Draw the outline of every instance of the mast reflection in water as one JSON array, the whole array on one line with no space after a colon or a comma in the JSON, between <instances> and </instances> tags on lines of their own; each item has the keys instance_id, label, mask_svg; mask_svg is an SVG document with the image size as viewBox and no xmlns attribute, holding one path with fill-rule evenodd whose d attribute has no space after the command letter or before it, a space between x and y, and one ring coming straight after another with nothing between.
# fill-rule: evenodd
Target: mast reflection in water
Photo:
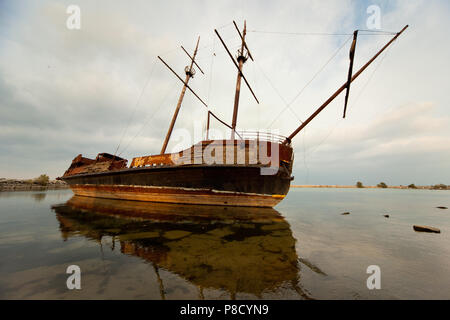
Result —
<instances>
[{"instance_id":1,"label":"mast reflection in water","mask_svg":"<svg viewBox=\"0 0 450 320\"><path fill-rule=\"evenodd\" d=\"M298 257L295 250L295 241L288 223L276 210L268 208L252 208L163 204L81 197L74 196L64 204L53 206L62 236L65 240L71 237L81 235L89 239L97 241L102 247L102 237L112 237L112 250L119 250L124 254L139 257L152 265L158 280L161 298L166 299L165 283L160 274L160 269L176 274L197 287L199 291L199 298L204 298L203 289L212 289L224 291L233 299L240 293L253 295L261 299L264 293L274 292L282 288L298 293L297 297L311 298L300 286L299 279Z\"/></svg>"}]
</instances>

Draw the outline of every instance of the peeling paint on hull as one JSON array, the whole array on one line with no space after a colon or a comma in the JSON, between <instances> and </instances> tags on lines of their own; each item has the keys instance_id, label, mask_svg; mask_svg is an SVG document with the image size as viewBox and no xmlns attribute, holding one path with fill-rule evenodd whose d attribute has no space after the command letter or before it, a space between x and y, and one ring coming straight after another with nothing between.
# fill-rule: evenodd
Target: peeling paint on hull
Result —
<instances>
[{"instance_id":1,"label":"peeling paint on hull","mask_svg":"<svg viewBox=\"0 0 450 320\"><path fill-rule=\"evenodd\" d=\"M101 198L131 200L168 203L218 205L235 206L273 207L283 199L286 195L271 195L243 193L224 191L200 189L177 188L134 186L110 185L71 185L73 192L78 196L96 197Z\"/></svg>"},{"instance_id":2,"label":"peeling paint on hull","mask_svg":"<svg viewBox=\"0 0 450 320\"><path fill-rule=\"evenodd\" d=\"M273 207L285 197L289 190L291 178L290 170L280 169L275 175L260 175L260 167L254 166L173 166L171 167L157 167L126 169L117 171L77 175L62 178L72 189L76 195L112 199L134 200L184 204L194 204L261 207Z\"/></svg>"}]
</instances>

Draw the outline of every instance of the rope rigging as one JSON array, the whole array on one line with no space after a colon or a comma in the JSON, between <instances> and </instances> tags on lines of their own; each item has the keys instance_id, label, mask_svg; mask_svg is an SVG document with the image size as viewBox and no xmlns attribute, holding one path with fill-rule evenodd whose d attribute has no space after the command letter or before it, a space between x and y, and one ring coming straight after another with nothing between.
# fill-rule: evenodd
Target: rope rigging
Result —
<instances>
[{"instance_id":1,"label":"rope rigging","mask_svg":"<svg viewBox=\"0 0 450 320\"><path fill-rule=\"evenodd\" d=\"M293 113L302 124L300 131L310 121L309 117L304 123L291 107L291 106L301 95L305 90L337 55L352 37L353 33L331 33L309 32L289 32L274 31L252 30L247 32L257 33L295 35L341 36L349 36L324 64L289 102L285 99L277 89L257 61L256 65L277 95L283 102L285 106L271 122L268 128L270 128L288 108ZM114 155L118 153L131 122L136 112L145 90L148 86L152 77L156 62L156 58L152 65L149 77L141 91L139 96L122 134ZM177 77L184 85L203 105L208 111L208 124L209 122L209 115L211 115L222 124L229 128L234 132L234 114L233 117L233 122L232 126L228 125L225 121L221 120L215 113L211 111L209 105L202 100L189 86L185 80L181 79L158 55L158 57ZM197 49L205 49L211 47L212 50L209 74L209 81L207 98L207 102L210 102L212 82L212 72L214 64L214 57L216 57L216 40L214 36L212 43L199 48L197 43ZM240 74L258 103L258 100L242 72L220 36L215 29L215 31L225 48L221 50L228 53L232 59ZM400 34L383 30L362 30L361 28L359 35L397 35L395 38ZM128 143L123 150L120 151L119 156L124 152L135 138L142 133L143 129L161 107L162 102L148 120L142 125L141 129ZM183 51L192 59L191 68L193 63L202 71L195 61L195 53L193 59L186 50L182 47ZM233 22L242 40L242 46L246 46L246 44L235 22ZM357 100L375 72L375 70L359 94ZM233 25L230 23L217 28L220 29ZM385 54L375 69L377 69L386 55ZM166 52L166 54L173 52L175 49ZM163 102L167 98L168 94L164 97ZM245 36L245 22L244 24L244 38ZM299 132L298 128L293 135Z\"/></svg>"},{"instance_id":2,"label":"rope rigging","mask_svg":"<svg viewBox=\"0 0 450 320\"><path fill-rule=\"evenodd\" d=\"M363 85L361 89L351 105L353 110L357 107L357 103L365 90L372 79L374 75L381 65L388 54L391 48L389 48L383 55L382 57L372 72L369 76L367 80ZM307 153L311 154L314 153L329 137L337 127L341 124L344 119L345 118L339 118L334 125L329 131L323 140L321 140L319 144L315 146L312 150ZM306 153L306 150L303 151Z\"/></svg>"},{"instance_id":3,"label":"rope rigging","mask_svg":"<svg viewBox=\"0 0 450 320\"><path fill-rule=\"evenodd\" d=\"M306 36L310 35L317 36L344 36L353 35L353 31L352 33L335 33L313 32L291 32L275 31L253 30L249 30L248 32L256 33L271 34L293 35L299 35ZM360 35L394 35L397 33L395 32L381 30L359 29L357 31L366 32L368 33L363 33Z\"/></svg>"},{"instance_id":4,"label":"rope rigging","mask_svg":"<svg viewBox=\"0 0 450 320\"><path fill-rule=\"evenodd\" d=\"M272 126L275 122L288 108L292 110L291 106L312 82L325 68L335 57L340 51L348 42L351 38L351 36L350 36L343 43L333 54L325 63L313 76L301 89L292 100L288 103L287 104L285 99L282 100L285 102L286 106L273 120L268 127L271 128ZM302 122L303 123L304 122L300 120L300 122Z\"/></svg>"},{"instance_id":5,"label":"rope rigging","mask_svg":"<svg viewBox=\"0 0 450 320\"><path fill-rule=\"evenodd\" d=\"M263 74L269 83L277 94L281 99L285 105L285 107L279 113L270 123L268 127L271 128L273 125L288 108L297 118L302 124L303 122L299 118L295 111L290 107L311 83L324 69L329 63L340 51L348 42L357 31L359 35L397 35L398 33L389 31L381 30L373 30L359 29L352 33L328 33L306 32L291 32L269 31L252 30L248 32L261 33L288 34L289 35L315 35L344 36L348 35L349 36L342 44L334 53L330 58L313 76L302 88L294 98L288 103L286 101L281 95L270 80L265 74L261 67L260 68Z\"/></svg>"},{"instance_id":6,"label":"rope rigging","mask_svg":"<svg viewBox=\"0 0 450 320\"><path fill-rule=\"evenodd\" d=\"M306 181L308 181L309 172L306 159L308 153L308 157L309 156L317 151L323 143L325 143L334 131L342 122L345 118L340 117L331 128L326 135L324 139L321 140L313 149L309 150L305 149L305 144L306 130L304 130L303 135L303 160L305 168L306 176ZM359 100L366 88L369 83L372 79L375 73L381 65L386 57L390 49L390 47L384 54L364 84L356 97L351 105L353 110L355 109Z\"/></svg>"},{"instance_id":7,"label":"rope rigging","mask_svg":"<svg viewBox=\"0 0 450 320\"><path fill-rule=\"evenodd\" d=\"M125 135L128 130L130 124L132 119L133 119L135 113L140 102L144 92L150 81L152 77L153 72L155 68L156 62L156 58L155 58L152 64L151 70L146 82L142 89L140 94L133 109L133 111L128 120L127 124L116 149L114 155L116 155L119 149Z\"/></svg>"},{"instance_id":8,"label":"rope rigging","mask_svg":"<svg viewBox=\"0 0 450 320\"><path fill-rule=\"evenodd\" d=\"M155 109L153 113L150 113L150 116L147 120L148 114L147 116L139 131L136 133L134 137L130 139L128 143L125 147L119 154L118 156L119 156L124 153L133 141L140 135L141 135L147 125L150 121L154 117L164 104L167 99L169 95L174 89L176 85L176 82L174 82L171 88L167 92L156 109Z\"/></svg>"},{"instance_id":9,"label":"rope rigging","mask_svg":"<svg viewBox=\"0 0 450 320\"><path fill-rule=\"evenodd\" d=\"M211 111L209 106L197 95L187 83L187 82L182 79L171 67L167 65L167 63L158 56L159 60L171 70L174 74L184 85L203 105L208 110L208 114L212 115L216 119L221 123L228 127L230 127L227 123L220 119L216 114ZM129 119L125 129L122 135L114 155L116 155L119 150L121 144L130 124L133 117L144 92L150 81L154 68L156 62L156 58L153 63L151 72L147 81L143 88L133 111ZM142 126L140 131L138 131L134 137L130 139L130 140L126 146L119 154L119 156L126 151L128 147L135 138L142 133L144 128L147 124L153 117L163 104L162 102L151 116ZM211 73L210 84L208 90L208 101L210 92L212 77L212 69L214 60L213 58L211 62L210 75ZM189 56L192 61L192 64L195 64L199 69L201 71L200 67L195 63L195 54L193 59L182 46L181 47L185 53ZM214 52L215 43L215 39L213 39L213 50ZM168 95L166 95L163 100L164 101ZM171 50L167 52L174 51ZM198 43L197 46L198 49Z\"/></svg>"}]
</instances>

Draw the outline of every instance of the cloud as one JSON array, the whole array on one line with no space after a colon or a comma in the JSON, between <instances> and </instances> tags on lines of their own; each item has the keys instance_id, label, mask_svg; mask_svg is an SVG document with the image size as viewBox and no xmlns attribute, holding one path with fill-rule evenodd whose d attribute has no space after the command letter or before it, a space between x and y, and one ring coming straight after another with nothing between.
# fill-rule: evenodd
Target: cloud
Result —
<instances>
[{"instance_id":1,"label":"cloud","mask_svg":"<svg viewBox=\"0 0 450 320\"><path fill-rule=\"evenodd\" d=\"M367 3L348 1L286 1L279 3L268 1L186 1L175 5L171 2L138 1L131 6L124 2L48 1L2 2L0 40L0 177L33 177L45 172L54 177L63 173L73 157L80 153L91 157L100 152L114 152L119 143L124 157L158 153L179 95L180 83L155 57L160 54L180 75L188 61L180 46L193 50L197 36L201 37L198 61L206 75L198 73L191 83L195 91L227 122L231 122L236 74L231 61L212 30L216 27L234 54L240 44L232 23L233 18L240 26L245 17L248 27L248 43L256 62L245 63L244 71L261 103L257 105L246 87L242 88L238 122L240 128L265 129L271 124L283 134L288 135L344 82L348 65L348 42L327 65L328 60L349 36L303 36L270 32L304 32L349 33L356 28L365 29ZM386 2L374 1L382 7L382 29L398 30L408 22L412 27L352 85L348 119L340 122L343 100L340 96L294 140L296 155L295 173L299 183L352 183L356 176L376 181L380 173L389 168L392 183L403 183L412 173L416 183L432 183L432 179L449 180L448 153L448 139L449 98L443 87L448 75L450 46L446 41L449 7L445 1ZM188 92L175 127L193 131L195 121L206 121L206 109ZM387 41L387 36L361 36L358 41L355 68L359 67ZM77 4L81 7L82 30L68 30L65 26L68 4ZM286 111L277 116L326 63L326 66ZM168 149L177 143L173 140Z\"/></svg>"},{"instance_id":2,"label":"cloud","mask_svg":"<svg viewBox=\"0 0 450 320\"><path fill-rule=\"evenodd\" d=\"M337 126L331 129L333 134L322 138L320 132L309 141L310 148L302 149L301 145L297 144L297 158L300 158L300 166L306 156L309 174L323 175L320 171L328 172L328 177L335 175L334 180L338 180L342 183L352 184L356 181L362 179L371 184L375 184L382 180L392 182L393 179L398 179L400 184L405 184L409 181L427 172L427 176L422 176L421 183L431 184L448 179L450 152L450 129L448 125L450 117L446 116L437 116L433 114L437 107L430 103L421 103L392 108L372 121L369 125L362 125L346 126L345 121L339 121ZM335 172L345 172L349 172L348 176L343 176ZM345 169L351 164L352 170ZM305 174L300 173L301 178L305 178ZM391 175L386 174L388 169ZM362 173L363 177L357 177Z\"/></svg>"}]
</instances>

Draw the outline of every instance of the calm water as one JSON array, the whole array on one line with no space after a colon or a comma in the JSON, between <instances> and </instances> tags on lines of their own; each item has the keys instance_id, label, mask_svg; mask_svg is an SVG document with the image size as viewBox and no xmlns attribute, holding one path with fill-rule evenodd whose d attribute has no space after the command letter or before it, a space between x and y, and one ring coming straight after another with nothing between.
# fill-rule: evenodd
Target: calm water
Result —
<instances>
[{"instance_id":1,"label":"calm water","mask_svg":"<svg viewBox=\"0 0 450 320\"><path fill-rule=\"evenodd\" d=\"M367 299L450 299L450 211L434 208L438 206L450 206L450 191L354 189L291 189L288 197L273 210L163 205L135 202L125 202L73 197L70 190L39 192L0 192L0 299L78 299L82 298L131 299ZM68 290L66 286L66 267L77 264L81 269L81 290ZM368 265L378 265L381 270L381 290L369 290L366 285ZM418 233L412 229L413 224L431 225L442 229L440 234Z\"/></svg>"}]
</instances>

